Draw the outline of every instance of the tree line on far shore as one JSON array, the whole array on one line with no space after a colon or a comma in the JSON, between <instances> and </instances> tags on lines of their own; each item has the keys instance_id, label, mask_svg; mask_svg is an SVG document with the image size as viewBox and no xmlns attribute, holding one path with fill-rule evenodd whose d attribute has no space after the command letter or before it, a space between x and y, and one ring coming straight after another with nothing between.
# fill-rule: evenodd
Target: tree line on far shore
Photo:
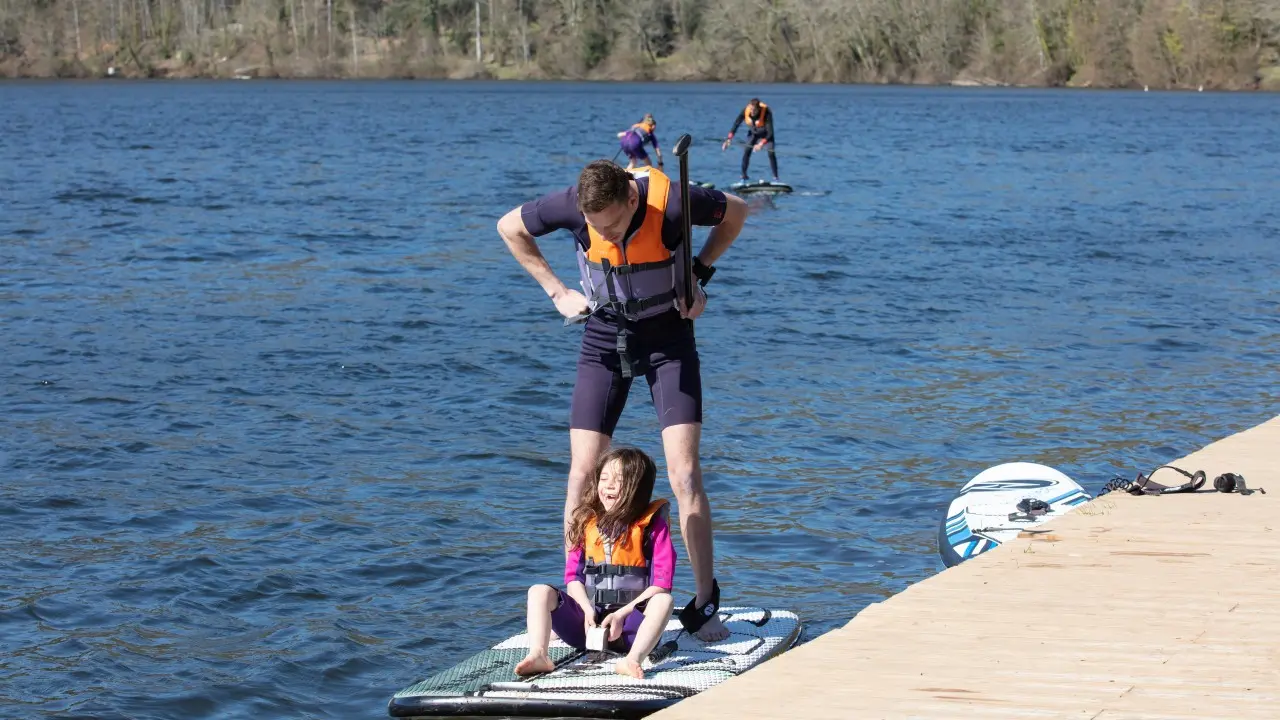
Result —
<instances>
[{"instance_id":1,"label":"tree line on far shore","mask_svg":"<svg viewBox=\"0 0 1280 720\"><path fill-rule=\"evenodd\" d=\"M602 0L0 0L0 76L89 77L108 75L155 77L378 77L935 83L1110 87L1280 89L1280 0Z\"/></svg>"}]
</instances>

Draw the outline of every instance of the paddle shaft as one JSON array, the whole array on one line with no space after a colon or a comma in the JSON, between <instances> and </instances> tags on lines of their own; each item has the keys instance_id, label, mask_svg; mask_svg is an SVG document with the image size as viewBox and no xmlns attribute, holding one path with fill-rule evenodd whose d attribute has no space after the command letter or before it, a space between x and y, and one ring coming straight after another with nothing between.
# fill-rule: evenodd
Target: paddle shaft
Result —
<instances>
[{"instance_id":1,"label":"paddle shaft","mask_svg":"<svg viewBox=\"0 0 1280 720\"><path fill-rule=\"evenodd\" d=\"M690 196L688 160L688 150L692 138L686 134L678 140L674 151L679 159L679 170L681 189L681 205L685 282L685 302L687 312L693 308L694 299L692 261L691 200ZM690 329L694 322L689 319Z\"/></svg>"}]
</instances>

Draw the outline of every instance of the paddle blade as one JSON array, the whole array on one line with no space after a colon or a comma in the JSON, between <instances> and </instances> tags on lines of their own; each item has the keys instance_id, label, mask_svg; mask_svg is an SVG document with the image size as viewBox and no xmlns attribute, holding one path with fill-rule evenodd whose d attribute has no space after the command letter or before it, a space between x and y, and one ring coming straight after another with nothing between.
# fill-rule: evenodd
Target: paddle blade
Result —
<instances>
[{"instance_id":1,"label":"paddle blade","mask_svg":"<svg viewBox=\"0 0 1280 720\"><path fill-rule=\"evenodd\" d=\"M691 136L688 134L683 134L677 140L674 147L673 154L678 157L685 156L687 153L692 140Z\"/></svg>"}]
</instances>

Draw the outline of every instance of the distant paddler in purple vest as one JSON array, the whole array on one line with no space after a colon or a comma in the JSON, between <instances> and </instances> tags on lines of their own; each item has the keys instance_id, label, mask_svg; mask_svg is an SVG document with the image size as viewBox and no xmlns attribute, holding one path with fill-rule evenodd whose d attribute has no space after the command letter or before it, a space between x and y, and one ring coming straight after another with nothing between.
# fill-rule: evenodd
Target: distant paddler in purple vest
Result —
<instances>
[{"instance_id":1,"label":"distant paddler in purple vest","mask_svg":"<svg viewBox=\"0 0 1280 720\"><path fill-rule=\"evenodd\" d=\"M627 170L635 168L637 162L642 162L646 166L653 167L645 149L645 144L650 144L654 148L657 159L657 168L663 169L662 152L655 132L656 128L656 122L651 114L646 114L640 123L636 123L627 130L618 133L620 152L625 153L628 159Z\"/></svg>"}]
</instances>

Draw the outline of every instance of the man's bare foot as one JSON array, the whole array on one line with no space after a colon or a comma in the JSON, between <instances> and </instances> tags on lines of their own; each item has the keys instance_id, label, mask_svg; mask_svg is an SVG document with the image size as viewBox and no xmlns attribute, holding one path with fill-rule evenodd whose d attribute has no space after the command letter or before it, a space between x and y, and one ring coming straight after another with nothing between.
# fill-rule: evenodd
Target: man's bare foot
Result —
<instances>
[{"instance_id":1,"label":"man's bare foot","mask_svg":"<svg viewBox=\"0 0 1280 720\"><path fill-rule=\"evenodd\" d=\"M550 659L545 651L541 652L530 651L528 655L516 665L515 670L516 674L522 676L532 675L540 673L551 672L556 667Z\"/></svg>"},{"instance_id":2,"label":"man's bare foot","mask_svg":"<svg viewBox=\"0 0 1280 720\"><path fill-rule=\"evenodd\" d=\"M643 669L639 663L629 657L626 657L619 660L615 666L615 672L621 675L633 677L637 679L644 679L644 674Z\"/></svg>"},{"instance_id":3,"label":"man's bare foot","mask_svg":"<svg viewBox=\"0 0 1280 720\"><path fill-rule=\"evenodd\" d=\"M704 642L715 642L723 640L729 637L730 633L729 629L721 622L718 613L712 617L694 634L700 640Z\"/></svg>"}]
</instances>

